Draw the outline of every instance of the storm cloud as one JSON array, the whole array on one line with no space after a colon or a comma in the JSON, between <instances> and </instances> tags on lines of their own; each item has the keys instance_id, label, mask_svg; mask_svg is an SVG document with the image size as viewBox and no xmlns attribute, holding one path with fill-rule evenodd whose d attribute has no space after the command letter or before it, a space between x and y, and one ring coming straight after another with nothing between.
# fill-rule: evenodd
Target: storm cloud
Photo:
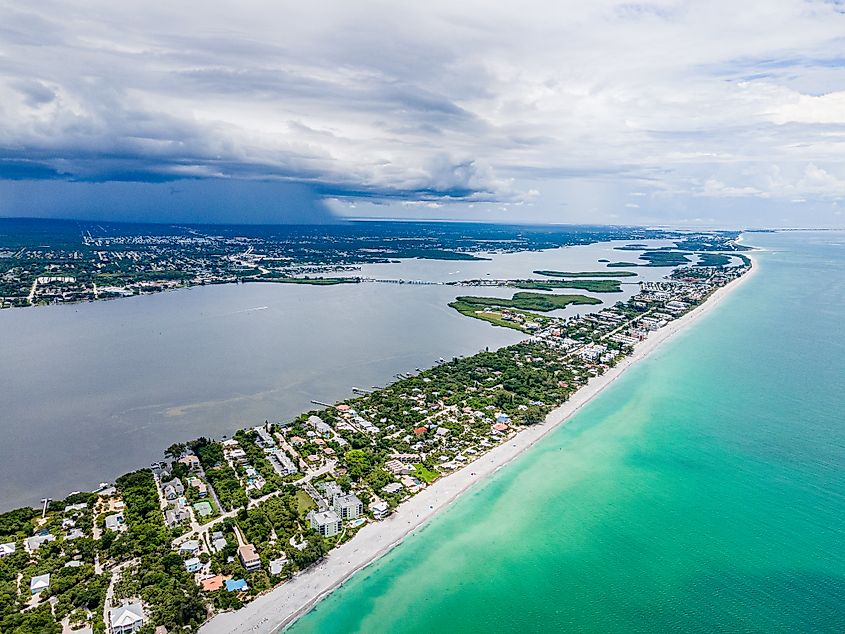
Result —
<instances>
[{"instance_id":1,"label":"storm cloud","mask_svg":"<svg viewBox=\"0 0 845 634\"><path fill-rule=\"evenodd\" d=\"M188 184L189 191L222 187L256 201L273 201L255 217L277 217L293 207L320 209L320 199L344 215L430 215L521 220L790 224L841 224L845 182L845 15L841 2L802 0L731 2L486 2L178 2L10 2L0 8L0 180L0 214L14 215L55 191L73 191L74 209L83 208L86 191L136 191L89 185L124 182L152 184L138 191L165 192L164 183ZM289 191L294 203L282 209L276 204L281 191Z\"/></svg>"}]
</instances>

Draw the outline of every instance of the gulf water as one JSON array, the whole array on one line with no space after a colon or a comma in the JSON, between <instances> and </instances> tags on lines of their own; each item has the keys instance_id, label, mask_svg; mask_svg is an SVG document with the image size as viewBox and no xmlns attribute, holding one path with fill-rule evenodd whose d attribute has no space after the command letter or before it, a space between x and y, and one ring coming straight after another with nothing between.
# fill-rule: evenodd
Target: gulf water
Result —
<instances>
[{"instance_id":1,"label":"gulf water","mask_svg":"<svg viewBox=\"0 0 845 634\"><path fill-rule=\"evenodd\" d=\"M347 632L433 633L461 632L845 632L845 233L747 234L746 243L762 246L757 273L719 306L624 375L573 419L375 564L359 573L288 630L293 634Z\"/></svg>"}]
</instances>

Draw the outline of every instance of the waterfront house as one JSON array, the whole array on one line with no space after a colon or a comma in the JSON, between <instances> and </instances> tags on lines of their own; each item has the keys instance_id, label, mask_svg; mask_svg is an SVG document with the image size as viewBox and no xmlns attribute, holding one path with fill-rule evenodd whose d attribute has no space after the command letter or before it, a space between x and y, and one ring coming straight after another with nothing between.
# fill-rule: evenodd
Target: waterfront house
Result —
<instances>
[{"instance_id":1,"label":"waterfront house","mask_svg":"<svg viewBox=\"0 0 845 634\"><path fill-rule=\"evenodd\" d=\"M222 575L218 574L208 578L201 580L200 584L203 591L209 592L213 592L219 590L224 587L224 583L226 580Z\"/></svg>"},{"instance_id":2,"label":"waterfront house","mask_svg":"<svg viewBox=\"0 0 845 634\"><path fill-rule=\"evenodd\" d=\"M38 594L45 590L49 589L50 583L50 573L46 574L40 575L32 577L30 584L31 593L33 596Z\"/></svg>"},{"instance_id":3,"label":"waterfront house","mask_svg":"<svg viewBox=\"0 0 845 634\"><path fill-rule=\"evenodd\" d=\"M198 557L193 557L184 561L184 565L188 573L195 573L201 570L203 565L201 561Z\"/></svg>"},{"instance_id":4,"label":"waterfront house","mask_svg":"<svg viewBox=\"0 0 845 634\"><path fill-rule=\"evenodd\" d=\"M251 571L257 570L261 568L261 562L260 558L252 544L247 544L239 547L238 552L239 559L246 570Z\"/></svg>"},{"instance_id":5,"label":"waterfront house","mask_svg":"<svg viewBox=\"0 0 845 634\"><path fill-rule=\"evenodd\" d=\"M179 463L183 464L188 467L189 470L194 471L199 470L200 466L200 462L197 456L190 454L179 459Z\"/></svg>"},{"instance_id":6,"label":"waterfront house","mask_svg":"<svg viewBox=\"0 0 845 634\"><path fill-rule=\"evenodd\" d=\"M16 553L16 544L13 540L13 542L4 543L0 544L0 558Z\"/></svg>"},{"instance_id":7,"label":"waterfront house","mask_svg":"<svg viewBox=\"0 0 845 634\"><path fill-rule=\"evenodd\" d=\"M382 487L382 491L391 494L397 493L403 489L403 487L400 483L392 482Z\"/></svg>"},{"instance_id":8,"label":"waterfront house","mask_svg":"<svg viewBox=\"0 0 845 634\"><path fill-rule=\"evenodd\" d=\"M319 434L323 436L329 436L333 435L333 429L318 416L312 415L307 420L307 424L315 430Z\"/></svg>"},{"instance_id":9,"label":"waterfront house","mask_svg":"<svg viewBox=\"0 0 845 634\"><path fill-rule=\"evenodd\" d=\"M334 500L334 510L339 515L342 520L349 520L358 518L363 512L363 505L360 499L355 494L349 494L336 496Z\"/></svg>"},{"instance_id":10,"label":"waterfront house","mask_svg":"<svg viewBox=\"0 0 845 634\"><path fill-rule=\"evenodd\" d=\"M228 592L236 592L245 591L249 589L248 585L245 579L238 579L236 580L230 579L225 581L224 585Z\"/></svg>"},{"instance_id":11,"label":"waterfront house","mask_svg":"<svg viewBox=\"0 0 845 634\"><path fill-rule=\"evenodd\" d=\"M130 603L126 602L110 611L109 621L112 634L132 634L140 629L144 624L144 617L143 604L139 601Z\"/></svg>"},{"instance_id":12,"label":"waterfront house","mask_svg":"<svg viewBox=\"0 0 845 634\"><path fill-rule=\"evenodd\" d=\"M320 512L310 511L307 517L309 519L311 527L325 537L330 537L336 535L342 531L342 521L336 512L332 510L328 510Z\"/></svg>"},{"instance_id":13,"label":"waterfront house","mask_svg":"<svg viewBox=\"0 0 845 634\"><path fill-rule=\"evenodd\" d=\"M280 574L288 561L287 556L283 553L280 557L269 562L269 571L271 575L276 576Z\"/></svg>"},{"instance_id":14,"label":"waterfront house","mask_svg":"<svg viewBox=\"0 0 845 634\"><path fill-rule=\"evenodd\" d=\"M389 515L390 511L389 506L385 501L379 501L369 505L375 519L380 520L385 519Z\"/></svg>"}]
</instances>

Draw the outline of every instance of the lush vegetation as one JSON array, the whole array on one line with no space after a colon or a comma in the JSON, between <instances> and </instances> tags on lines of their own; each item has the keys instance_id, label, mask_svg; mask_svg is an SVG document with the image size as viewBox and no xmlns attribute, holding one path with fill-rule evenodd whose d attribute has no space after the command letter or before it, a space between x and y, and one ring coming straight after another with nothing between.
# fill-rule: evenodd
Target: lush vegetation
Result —
<instances>
[{"instance_id":1,"label":"lush vegetation","mask_svg":"<svg viewBox=\"0 0 845 634\"><path fill-rule=\"evenodd\" d=\"M519 292L514 294L512 298L485 297L471 296L459 296L450 306L462 312L465 306L474 306L478 311L488 307L498 307L540 311L545 312L564 308L570 305L589 305L600 304L602 300L582 295L550 295L525 292Z\"/></svg>"},{"instance_id":2,"label":"lush vegetation","mask_svg":"<svg viewBox=\"0 0 845 634\"><path fill-rule=\"evenodd\" d=\"M578 289L593 292L621 292L621 286L619 281L614 279L581 279L579 280L518 280L513 283L516 288L539 290L552 290L565 288Z\"/></svg>"},{"instance_id":3,"label":"lush vegetation","mask_svg":"<svg viewBox=\"0 0 845 634\"><path fill-rule=\"evenodd\" d=\"M700 260L694 266L709 267L720 267L728 265L731 260L730 256L719 253L704 252L704 253L697 254Z\"/></svg>"},{"instance_id":4,"label":"lush vegetation","mask_svg":"<svg viewBox=\"0 0 845 634\"><path fill-rule=\"evenodd\" d=\"M642 253L638 258L646 263L619 262L615 262L607 264L608 267L671 267L689 264L691 261L688 256L692 253L666 250L655 250Z\"/></svg>"},{"instance_id":5,"label":"lush vegetation","mask_svg":"<svg viewBox=\"0 0 845 634\"><path fill-rule=\"evenodd\" d=\"M349 284L360 283L361 279L357 277L288 277L281 273L272 272L268 274L263 274L258 277L245 280L246 281L260 281L293 284L300 284L322 286L328 286L342 284Z\"/></svg>"},{"instance_id":6,"label":"lush vegetation","mask_svg":"<svg viewBox=\"0 0 845 634\"><path fill-rule=\"evenodd\" d=\"M248 505L248 497L241 484L236 473L228 464L225 459L222 448L219 444L203 437L196 440L189 444L190 448L199 459L209 483L213 488L223 508L227 511Z\"/></svg>"}]
</instances>

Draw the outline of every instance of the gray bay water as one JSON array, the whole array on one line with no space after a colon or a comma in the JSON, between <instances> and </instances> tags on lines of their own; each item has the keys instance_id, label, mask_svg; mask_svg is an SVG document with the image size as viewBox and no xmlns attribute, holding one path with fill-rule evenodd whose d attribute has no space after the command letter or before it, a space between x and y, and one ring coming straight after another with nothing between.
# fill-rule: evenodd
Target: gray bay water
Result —
<instances>
[{"instance_id":1,"label":"gray bay water","mask_svg":"<svg viewBox=\"0 0 845 634\"><path fill-rule=\"evenodd\" d=\"M0 434L0 510L37 502L43 495L56 496L88 488L159 459L167 445L204 435L215 437L268 420L284 420L310 408L312 399L329 402L348 397L353 386L366 388L390 382L396 373L431 366L441 357L472 354L487 346L498 347L518 341L519 333L462 317L446 305L458 294L511 295L512 289L367 283L326 287L271 284L254 284L200 287L112 301L0 311ZM634 254L612 250L619 242L544 251L494 255L490 261L409 261L364 267L362 274L374 277L442 281L486 277L533 277L533 269L594 270L602 267L597 259L630 259ZM636 292L637 284L627 284L623 293L596 295L611 304ZM656 279L667 273L665 268L639 268L637 280ZM585 307L574 307L555 314L583 312Z\"/></svg>"}]
</instances>

